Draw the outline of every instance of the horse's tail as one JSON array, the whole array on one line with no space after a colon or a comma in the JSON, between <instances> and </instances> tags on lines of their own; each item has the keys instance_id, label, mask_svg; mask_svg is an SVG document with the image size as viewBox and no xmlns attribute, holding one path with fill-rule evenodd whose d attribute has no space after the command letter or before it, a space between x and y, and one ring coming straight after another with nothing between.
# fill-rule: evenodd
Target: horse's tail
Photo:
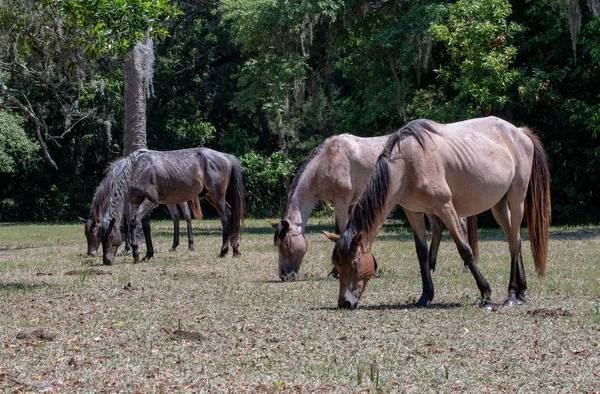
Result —
<instances>
[{"instance_id":1,"label":"horse's tail","mask_svg":"<svg viewBox=\"0 0 600 394\"><path fill-rule=\"evenodd\" d=\"M203 219L203 216L200 204L200 200L198 196L196 196L188 202L192 215L194 219Z\"/></svg>"},{"instance_id":2,"label":"horse's tail","mask_svg":"<svg viewBox=\"0 0 600 394\"><path fill-rule=\"evenodd\" d=\"M547 157L542 144L538 137L529 130L525 128L525 132L534 144L534 156L532 170L525 202L525 214L527 225L529 231L530 245L532 252L536 269L538 276L542 277L545 273L548 247L549 228L551 220L551 209L550 186L551 179L547 162Z\"/></svg>"},{"instance_id":3,"label":"horse's tail","mask_svg":"<svg viewBox=\"0 0 600 394\"><path fill-rule=\"evenodd\" d=\"M478 247L477 224L477 215L467 217L467 225L468 241L473 253L474 259L477 264L478 261L479 254Z\"/></svg>"},{"instance_id":4,"label":"horse's tail","mask_svg":"<svg viewBox=\"0 0 600 394\"><path fill-rule=\"evenodd\" d=\"M230 179L226 191L226 202L229 206L230 210L230 220L229 224L230 236L239 235L240 233L241 224L244 220L245 203L244 200L244 188L241 164L235 156L228 155L231 165Z\"/></svg>"}]
</instances>

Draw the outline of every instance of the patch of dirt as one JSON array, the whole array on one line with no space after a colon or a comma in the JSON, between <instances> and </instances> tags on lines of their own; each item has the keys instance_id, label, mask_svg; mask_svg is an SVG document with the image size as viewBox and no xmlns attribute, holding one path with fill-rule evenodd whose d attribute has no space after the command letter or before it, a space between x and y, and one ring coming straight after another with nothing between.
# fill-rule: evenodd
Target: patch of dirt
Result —
<instances>
[{"instance_id":1,"label":"patch of dirt","mask_svg":"<svg viewBox=\"0 0 600 394\"><path fill-rule=\"evenodd\" d=\"M185 340L196 340L200 341L204 338L203 337L200 333L181 330L175 330L172 335L173 339L178 340L182 339Z\"/></svg>"},{"instance_id":2,"label":"patch of dirt","mask_svg":"<svg viewBox=\"0 0 600 394\"><path fill-rule=\"evenodd\" d=\"M545 308L538 308L540 309L531 310L526 313L529 315L543 317L553 317L564 316L568 317L572 316L572 313L567 310L563 308L557 308L553 309Z\"/></svg>"},{"instance_id":3,"label":"patch of dirt","mask_svg":"<svg viewBox=\"0 0 600 394\"><path fill-rule=\"evenodd\" d=\"M80 275L84 274L91 275L112 275L112 272L99 269L91 268L92 269L84 270L73 270L66 272L65 271L65 275Z\"/></svg>"},{"instance_id":4,"label":"patch of dirt","mask_svg":"<svg viewBox=\"0 0 600 394\"><path fill-rule=\"evenodd\" d=\"M49 341L53 341L57 334L51 333L44 329L38 329L29 333L24 331L17 333L16 338L23 340L34 340L39 339Z\"/></svg>"}]
</instances>

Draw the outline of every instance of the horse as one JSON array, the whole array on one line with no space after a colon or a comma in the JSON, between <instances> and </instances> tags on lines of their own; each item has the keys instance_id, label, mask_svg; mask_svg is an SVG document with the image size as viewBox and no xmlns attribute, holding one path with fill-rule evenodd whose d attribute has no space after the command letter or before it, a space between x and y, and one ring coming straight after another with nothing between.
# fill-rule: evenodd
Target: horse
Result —
<instances>
[{"instance_id":1,"label":"horse","mask_svg":"<svg viewBox=\"0 0 600 394\"><path fill-rule=\"evenodd\" d=\"M167 206L174 226L173 241L171 251L175 251L179 244L179 221L182 216L185 220L187 225L188 243L188 250L193 251L194 247L193 233L191 224L192 218L197 219L201 219L202 215L199 204L199 200L197 197L187 202ZM100 199L97 197L102 194L101 189L104 185L101 183L96 192L93 200L91 209L87 219L78 216L79 221L83 222L84 226L84 233L87 243L87 256L96 256L98 248L101 242L98 236L98 229L100 210ZM149 222L148 224L143 220L142 226L147 243L147 249L145 257L141 260L146 260L152 258L154 254L154 248L151 240ZM130 241L132 236L128 230L128 226L124 226L122 233L126 242L125 244L124 255L130 250ZM190 208L190 203L193 208Z\"/></svg>"},{"instance_id":2,"label":"horse","mask_svg":"<svg viewBox=\"0 0 600 394\"><path fill-rule=\"evenodd\" d=\"M225 257L231 244L234 257L240 255L239 248L240 231L244 216L244 189L241 165L235 156L205 148L193 148L171 151L138 150L116 162L104 181L112 184L109 195L102 209L99 232L103 250L103 264L112 265L118 247L123 240L115 225L123 220L123 209L128 203L138 207L130 223L131 231L134 235L138 224L160 203L169 205L191 200L195 197L204 198L215 207L220 217L223 230L223 241L219 257ZM136 263L140 260L137 239L132 237L132 254Z\"/></svg>"},{"instance_id":3,"label":"horse","mask_svg":"<svg viewBox=\"0 0 600 394\"><path fill-rule=\"evenodd\" d=\"M325 234L335 243L331 260L338 270L340 280L338 303L339 308L356 309L364 289L374 270L374 259L370 250L375 238L389 212L398 204L403 207L413 232L422 281L422 294L415 305L426 306L434 299L434 288L430 274L426 240L424 213L432 213L439 217L448 229L464 262L473 275L482 298L481 307L489 311L496 308L491 298L491 287L476 266L472 251L460 227L459 217L475 215L489 209L508 240L511 264L508 294L503 306L512 307L526 303L525 293L527 284L522 258L520 225L525 216L536 271L539 277L544 277L548 248L548 235L551 216L550 177L546 154L538 137L526 128L519 128L497 117L486 117L445 124L423 119L412 121L391 135L379 157L370 179L341 235Z\"/></svg>"},{"instance_id":4,"label":"horse","mask_svg":"<svg viewBox=\"0 0 600 394\"><path fill-rule=\"evenodd\" d=\"M270 221L271 226L275 229L273 241L278 251L278 272L281 280L295 279L308 247L304 233L308 219L317 201L322 200L335 206L335 233L340 234L346 225L349 216L364 189L389 136L384 136L364 138L348 134L331 136L315 149L301 167L294 179L287 196L281 221L279 223ZM430 258L430 267L435 270L437 252L442 235L443 225L439 219L432 215L429 217L432 230L432 240ZM476 217L471 217L465 225L473 251L477 251ZM335 266L329 275L338 276Z\"/></svg>"}]
</instances>

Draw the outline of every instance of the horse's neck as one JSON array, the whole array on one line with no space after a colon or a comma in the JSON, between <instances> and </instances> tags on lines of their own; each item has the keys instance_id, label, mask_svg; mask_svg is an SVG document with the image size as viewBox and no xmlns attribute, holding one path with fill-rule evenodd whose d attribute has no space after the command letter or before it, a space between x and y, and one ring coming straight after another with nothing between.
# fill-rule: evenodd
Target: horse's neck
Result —
<instances>
[{"instance_id":1,"label":"horse's neck","mask_svg":"<svg viewBox=\"0 0 600 394\"><path fill-rule=\"evenodd\" d=\"M318 200L315 195L306 185L306 183L302 183L297 185L296 189L294 191L288 198L283 218L294 224L299 225L303 232L312 211Z\"/></svg>"}]
</instances>

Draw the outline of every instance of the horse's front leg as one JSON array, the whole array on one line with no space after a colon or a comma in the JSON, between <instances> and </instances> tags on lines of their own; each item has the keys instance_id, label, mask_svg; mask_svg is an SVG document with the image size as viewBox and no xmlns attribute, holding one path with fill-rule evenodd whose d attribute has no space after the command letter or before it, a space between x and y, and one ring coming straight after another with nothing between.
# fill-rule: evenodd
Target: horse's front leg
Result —
<instances>
[{"instance_id":1,"label":"horse's front leg","mask_svg":"<svg viewBox=\"0 0 600 394\"><path fill-rule=\"evenodd\" d=\"M122 222L122 236L125 241L125 246L121 254L124 256L128 254L131 249L131 231L130 227L131 215L131 205L126 203L123 210L123 214L124 218Z\"/></svg>"},{"instance_id":2,"label":"horse's front leg","mask_svg":"<svg viewBox=\"0 0 600 394\"><path fill-rule=\"evenodd\" d=\"M343 232L347 223L349 217L352 211L354 206L350 205L348 201L344 199L339 200L335 201L334 210L335 208L335 233L339 235ZM339 280L339 274L336 267L333 265L332 271L327 275Z\"/></svg>"},{"instance_id":3,"label":"horse's front leg","mask_svg":"<svg viewBox=\"0 0 600 394\"><path fill-rule=\"evenodd\" d=\"M136 238L135 233L137 226L145 217L149 216L150 212L158 206L158 203L154 203L147 199L145 199L139 206L131 221L131 226L132 240L131 244L132 248L132 254L134 258L134 262L136 263L140 262L140 257L138 241L137 236ZM148 224L149 227L149 221Z\"/></svg>"},{"instance_id":4,"label":"horse's front leg","mask_svg":"<svg viewBox=\"0 0 600 394\"><path fill-rule=\"evenodd\" d=\"M145 261L151 259L154 255L154 251L153 244L151 236L151 231L149 214L143 218L141 222L142 224L142 228L146 244L146 254L142 260Z\"/></svg>"},{"instance_id":5,"label":"horse's front leg","mask_svg":"<svg viewBox=\"0 0 600 394\"><path fill-rule=\"evenodd\" d=\"M431 276L429 261L424 214L410 211L405 209L405 212L413 231L415 242L416 251L420 266L420 271L422 279L422 294L416 304L418 306L423 307L428 305L434 299L434 288Z\"/></svg>"},{"instance_id":6,"label":"horse's front leg","mask_svg":"<svg viewBox=\"0 0 600 394\"><path fill-rule=\"evenodd\" d=\"M443 223L437 215L431 214L427 214L430 223L432 235L432 238L428 254L429 266L431 271L435 271L436 267L437 257L438 252L441 241L443 229Z\"/></svg>"}]
</instances>

